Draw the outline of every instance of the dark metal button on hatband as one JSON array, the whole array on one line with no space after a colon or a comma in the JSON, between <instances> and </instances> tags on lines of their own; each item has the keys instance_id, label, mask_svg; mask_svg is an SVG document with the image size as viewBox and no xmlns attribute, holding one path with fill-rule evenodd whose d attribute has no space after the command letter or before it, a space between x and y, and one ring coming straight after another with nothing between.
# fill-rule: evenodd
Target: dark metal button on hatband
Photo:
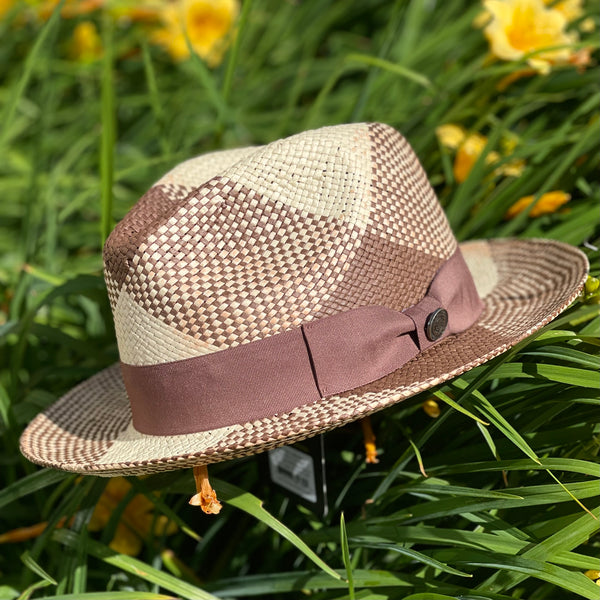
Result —
<instances>
[{"instance_id":1,"label":"dark metal button on hatband","mask_svg":"<svg viewBox=\"0 0 600 600\"><path fill-rule=\"evenodd\" d=\"M448 314L446 310L442 308L440 308L431 313L426 319L425 328L425 332L428 339L433 342L439 339L444 333L448 324Z\"/></svg>"}]
</instances>

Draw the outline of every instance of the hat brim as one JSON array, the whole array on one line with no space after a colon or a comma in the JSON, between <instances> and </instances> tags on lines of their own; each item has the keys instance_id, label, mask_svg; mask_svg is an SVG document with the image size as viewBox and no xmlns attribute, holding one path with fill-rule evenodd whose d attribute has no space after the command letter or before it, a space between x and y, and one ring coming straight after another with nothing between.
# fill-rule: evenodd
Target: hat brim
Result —
<instances>
[{"instance_id":1,"label":"hat brim","mask_svg":"<svg viewBox=\"0 0 600 600\"><path fill-rule=\"evenodd\" d=\"M368 385L303 406L289 413L194 434L155 436L138 433L132 426L129 404L119 365L113 365L78 385L32 421L23 433L20 443L22 453L34 463L67 471L105 476L150 473L218 462L252 454L307 438L351 422L446 381L499 355L552 320L575 300L585 281L589 267L585 255L572 246L551 240L506 240L465 242L460 247L485 305L481 318L467 331L447 338L422 353L398 370Z\"/></svg>"}]
</instances>

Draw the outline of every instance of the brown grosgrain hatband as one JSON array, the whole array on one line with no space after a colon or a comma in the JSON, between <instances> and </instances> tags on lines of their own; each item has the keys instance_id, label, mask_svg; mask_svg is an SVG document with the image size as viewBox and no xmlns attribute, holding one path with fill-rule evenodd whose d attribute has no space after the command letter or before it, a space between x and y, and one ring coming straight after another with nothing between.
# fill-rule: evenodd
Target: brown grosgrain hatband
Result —
<instances>
[{"instance_id":1,"label":"brown grosgrain hatband","mask_svg":"<svg viewBox=\"0 0 600 600\"><path fill-rule=\"evenodd\" d=\"M133 425L141 433L153 435L174 435L206 431L242 422L250 422L270 416L285 413L328 396L342 393L372 382L396 370L441 339L468 329L478 318L483 308L471 275L459 249L436 272L424 299L401 312L381 306L363 306L311 321L297 328L211 354L157 365L138 366L121 363L123 377L131 406Z\"/></svg>"}]
</instances>

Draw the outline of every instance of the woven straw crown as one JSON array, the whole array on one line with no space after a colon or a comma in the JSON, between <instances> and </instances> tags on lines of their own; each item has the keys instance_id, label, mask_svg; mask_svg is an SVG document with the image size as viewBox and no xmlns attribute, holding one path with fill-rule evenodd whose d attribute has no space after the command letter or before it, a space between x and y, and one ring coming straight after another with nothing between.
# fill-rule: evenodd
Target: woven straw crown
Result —
<instances>
[{"instance_id":1,"label":"woven straw crown","mask_svg":"<svg viewBox=\"0 0 600 600\"><path fill-rule=\"evenodd\" d=\"M352 124L306 132L265 146L212 153L182 163L158 181L117 226L105 245L105 277L113 312L121 361L74 387L28 425L21 438L21 452L35 463L75 472L103 475L147 473L211 463L252 454L316 435L380 410L484 363L548 323L577 297L590 267L582 251L554 240L515 239L470 241L458 245L418 159L400 133L383 124ZM373 310L389 314L393 325L388 338L375 338L344 363L358 342L369 341L374 330L362 318ZM448 316L448 330L441 339L423 341L423 329L440 306ZM374 375L330 388L321 378L336 360L343 376L374 371ZM317 333L349 317L354 327L337 336L337 346L319 345ZM300 352L259 353L274 344L277 349L293 347ZM225 370L207 371L204 364L229 364ZM414 327L405 330L395 324L414 319ZM469 321L456 328L456 318L468 313ZM395 350L412 347L404 360ZM454 289L458 302L444 296Z\"/></svg>"},{"instance_id":2,"label":"woven straw crown","mask_svg":"<svg viewBox=\"0 0 600 600\"><path fill-rule=\"evenodd\" d=\"M211 170L211 156L204 156L201 162L188 161L159 181L114 230L105 247L105 275L114 315L121 360L130 365L151 365L207 354L276 334L314 319L364 305L374 304L401 310L421 299L437 269L454 251L457 243L417 157L402 136L392 128L377 123L330 127L304 133L263 147L218 154L220 175ZM223 160L231 163L223 170Z\"/></svg>"}]
</instances>

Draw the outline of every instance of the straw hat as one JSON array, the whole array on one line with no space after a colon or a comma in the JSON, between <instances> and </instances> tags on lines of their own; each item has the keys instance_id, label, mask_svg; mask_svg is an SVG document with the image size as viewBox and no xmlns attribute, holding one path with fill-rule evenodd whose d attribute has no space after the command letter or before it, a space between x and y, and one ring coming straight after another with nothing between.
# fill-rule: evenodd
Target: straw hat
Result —
<instances>
[{"instance_id":1,"label":"straw hat","mask_svg":"<svg viewBox=\"0 0 600 600\"><path fill-rule=\"evenodd\" d=\"M117 226L104 247L105 277L112 308L121 361L78 385L31 422L21 437L21 450L32 462L69 471L99 475L138 474L206 464L252 454L306 438L365 416L454 377L498 355L550 321L576 298L589 270L586 258L577 248L551 240L482 240L458 244L423 170L405 139L391 127L380 124L352 124L312 130L265 146L212 153L180 164L156 183Z\"/></svg>"}]
</instances>

